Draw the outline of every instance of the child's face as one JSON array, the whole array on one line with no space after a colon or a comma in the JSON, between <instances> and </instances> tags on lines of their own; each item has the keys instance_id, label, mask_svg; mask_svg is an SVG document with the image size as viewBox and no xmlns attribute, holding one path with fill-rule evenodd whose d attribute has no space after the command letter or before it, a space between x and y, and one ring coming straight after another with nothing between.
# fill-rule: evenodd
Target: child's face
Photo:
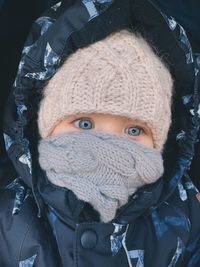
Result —
<instances>
[{"instance_id":1,"label":"child's face","mask_svg":"<svg viewBox=\"0 0 200 267\"><path fill-rule=\"evenodd\" d=\"M136 120L131 119L126 117L115 115L103 114L93 113L87 114L89 113L82 113L77 115L69 116L57 124L51 133L51 135L58 135L64 133L75 131L88 131L94 130L103 132L116 134L128 136L131 139L152 148L154 147L153 142L152 134L150 130L144 122Z\"/></svg>"}]
</instances>

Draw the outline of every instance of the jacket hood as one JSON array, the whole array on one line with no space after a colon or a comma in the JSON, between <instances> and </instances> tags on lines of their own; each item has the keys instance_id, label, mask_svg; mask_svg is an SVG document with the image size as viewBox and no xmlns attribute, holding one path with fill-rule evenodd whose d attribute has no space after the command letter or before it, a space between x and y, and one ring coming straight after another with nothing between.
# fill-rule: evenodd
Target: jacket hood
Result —
<instances>
[{"instance_id":1,"label":"jacket hood","mask_svg":"<svg viewBox=\"0 0 200 267\"><path fill-rule=\"evenodd\" d=\"M197 136L199 129L199 119L200 111L199 100L200 58L193 53L190 43L183 28L171 17L164 14L153 1L147 0L76 0L71 1L64 1L57 4L36 20L28 37L24 48L12 92L8 101L5 114L4 135L7 152L13 163L19 175L32 190L40 208L42 203L38 189L38 175L41 171L38 165L37 143L39 138L37 126L37 112L43 89L45 84L55 73L58 68L66 58L80 48L102 39L112 32L125 28L136 29L149 41L157 54L162 57L169 67L174 80L174 90L172 116L172 124L163 154L165 167L166 186L166 195L170 192L183 174L190 166L194 153L194 146L197 141Z\"/></svg>"}]
</instances>

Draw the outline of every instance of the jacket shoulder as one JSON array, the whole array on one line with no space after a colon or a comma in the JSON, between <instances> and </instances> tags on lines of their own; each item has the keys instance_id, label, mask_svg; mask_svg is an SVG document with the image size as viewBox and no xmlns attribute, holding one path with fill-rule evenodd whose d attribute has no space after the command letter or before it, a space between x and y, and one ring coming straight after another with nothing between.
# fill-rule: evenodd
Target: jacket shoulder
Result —
<instances>
[{"instance_id":1,"label":"jacket shoulder","mask_svg":"<svg viewBox=\"0 0 200 267\"><path fill-rule=\"evenodd\" d=\"M29 189L22 186L15 181L6 188L0 190L0 203L4 203L0 207L0 226L1 224L0 239L1 248L0 257L0 266L7 266L11 267L18 266L24 262L31 262L41 267L46 266L51 263L51 267L54 261L57 261L57 254L54 239L50 227L46 218L37 218L37 207L34 199ZM48 254L53 256L47 259L44 254ZM46 262L41 263L41 258L46 258Z\"/></svg>"}]
</instances>

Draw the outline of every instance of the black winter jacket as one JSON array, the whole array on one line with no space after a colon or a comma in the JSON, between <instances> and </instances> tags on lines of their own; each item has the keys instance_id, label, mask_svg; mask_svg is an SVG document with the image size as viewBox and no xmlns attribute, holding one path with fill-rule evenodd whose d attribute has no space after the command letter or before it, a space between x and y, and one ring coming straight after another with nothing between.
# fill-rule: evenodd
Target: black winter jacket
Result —
<instances>
[{"instance_id":1,"label":"black winter jacket","mask_svg":"<svg viewBox=\"0 0 200 267\"><path fill-rule=\"evenodd\" d=\"M74 0L57 4L35 22L25 45L12 93L6 107L4 135L7 152L16 170L8 178L10 182L0 190L0 267L144 267L200 267L200 199L199 194L188 173L194 154L194 145L198 140L200 108L199 99L200 57L194 54L184 30L172 17L168 17L150 0ZM163 155L165 167L165 173L156 183L142 187L135 194L131 196L128 203L117 211L117 215L112 222L105 224L100 222L97 214L90 205L77 199L71 191L57 187L48 182L45 173L39 168L37 145L39 136L36 123L38 107L44 85L53 76L57 69L68 56L79 48L104 38L110 33L123 28L130 28L137 29L152 45L155 50L169 65L175 84L173 100L173 121Z\"/></svg>"}]
</instances>

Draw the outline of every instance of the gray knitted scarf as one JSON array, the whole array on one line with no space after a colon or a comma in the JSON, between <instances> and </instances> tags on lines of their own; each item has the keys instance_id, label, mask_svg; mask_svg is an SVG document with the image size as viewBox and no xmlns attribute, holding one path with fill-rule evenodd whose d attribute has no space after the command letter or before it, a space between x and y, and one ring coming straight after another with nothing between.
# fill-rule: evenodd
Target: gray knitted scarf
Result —
<instances>
[{"instance_id":1,"label":"gray knitted scarf","mask_svg":"<svg viewBox=\"0 0 200 267\"><path fill-rule=\"evenodd\" d=\"M111 221L115 216L117 209L127 203L128 197L136 191L140 187L146 184L155 182L163 173L163 162L161 154L158 150L152 149L127 138L116 135L104 133L90 132L77 132L69 133L58 136L51 136L40 141L39 148L39 161L42 169L46 171L47 176L51 183L61 187L67 188L72 191L80 199L89 203L100 213L101 221L106 222Z\"/></svg>"}]
</instances>

